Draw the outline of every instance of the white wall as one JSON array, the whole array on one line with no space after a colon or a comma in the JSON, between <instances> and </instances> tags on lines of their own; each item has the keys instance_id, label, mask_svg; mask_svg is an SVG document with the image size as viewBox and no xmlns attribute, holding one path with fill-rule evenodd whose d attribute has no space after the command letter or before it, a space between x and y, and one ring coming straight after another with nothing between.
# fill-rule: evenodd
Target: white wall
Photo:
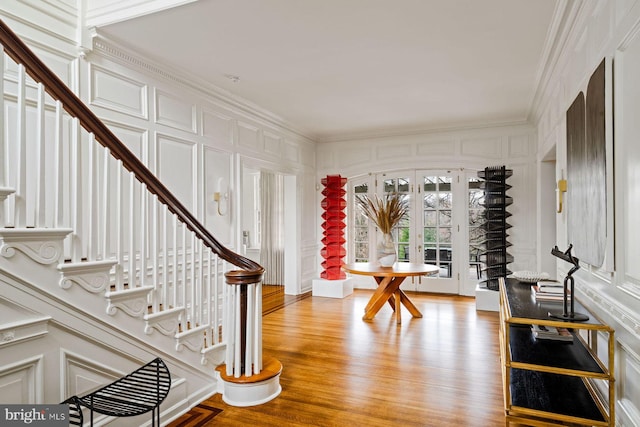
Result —
<instances>
[{"instance_id":1,"label":"white wall","mask_svg":"<svg viewBox=\"0 0 640 427\"><path fill-rule=\"evenodd\" d=\"M567 176L565 112L604 57L613 61L613 95L615 103L613 110L614 132L613 151L613 163L608 171L608 184L609 218L615 218L615 234L609 233L607 238L611 246L615 241L615 259L611 259L613 251L609 251L609 261L614 261L611 269L600 269L585 265L575 274L577 294L589 309L614 328L617 342L616 353L617 425L640 426L640 315L640 247L638 243L638 209L640 205L639 179L640 153L640 120L640 82L640 1L607 1L576 2L570 17L573 30L558 41L562 48L555 52L554 65L548 69L549 78L542 87L540 107L537 112L539 153L547 153L551 148L556 150L556 180ZM565 249L568 245L566 213L556 214L556 224L541 222L542 227L556 227L558 247ZM559 260L557 264L558 277L564 277L569 265ZM606 353L602 347L599 352Z\"/></svg>"}]
</instances>

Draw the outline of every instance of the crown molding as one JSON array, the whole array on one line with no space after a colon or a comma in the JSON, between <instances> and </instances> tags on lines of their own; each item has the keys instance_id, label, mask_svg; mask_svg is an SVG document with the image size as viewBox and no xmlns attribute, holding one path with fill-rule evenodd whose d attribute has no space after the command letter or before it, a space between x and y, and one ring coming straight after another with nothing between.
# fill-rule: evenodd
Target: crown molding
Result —
<instances>
[{"instance_id":1,"label":"crown molding","mask_svg":"<svg viewBox=\"0 0 640 427\"><path fill-rule=\"evenodd\" d=\"M198 0L112 0L105 2L99 2L102 4L96 7L93 0L87 0L85 23L86 27L97 27L116 23L169 9L191 3Z\"/></svg>"},{"instance_id":2,"label":"crown molding","mask_svg":"<svg viewBox=\"0 0 640 427\"><path fill-rule=\"evenodd\" d=\"M568 44L574 34L587 3L582 0L560 0L557 5L548 33L538 70L536 80L536 90L532 99L530 112L528 118L530 122L537 124L543 114L545 97L548 91L550 83L559 68L562 55L565 51Z\"/></svg>"},{"instance_id":3,"label":"crown molding","mask_svg":"<svg viewBox=\"0 0 640 427\"><path fill-rule=\"evenodd\" d=\"M376 131L356 133L337 134L332 136L318 137L317 142L322 143L344 142L349 141L369 139L377 139L397 137L403 137L443 133L462 132L485 129L523 127L529 127L535 129L533 124L525 119L520 121L500 122L491 122L471 123L439 127L430 127L407 129L408 128L394 129L381 129Z\"/></svg>"}]
</instances>

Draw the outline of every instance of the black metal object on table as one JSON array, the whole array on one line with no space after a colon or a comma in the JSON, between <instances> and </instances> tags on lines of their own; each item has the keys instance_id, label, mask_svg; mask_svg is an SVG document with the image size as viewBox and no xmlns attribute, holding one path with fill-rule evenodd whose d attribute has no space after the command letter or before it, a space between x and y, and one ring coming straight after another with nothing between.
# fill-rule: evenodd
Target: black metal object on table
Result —
<instances>
[{"instance_id":1,"label":"black metal object on table","mask_svg":"<svg viewBox=\"0 0 640 427\"><path fill-rule=\"evenodd\" d=\"M563 293L563 312L549 312L549 316L557 319L575 321L585 321L589 319L588 316L582 313L576 313L574 309L575 292L574 291L574 278L571 276L580 268L579 263L579 259L573 256L571 252L573 246L571 243L567 250L563 252L559 250L557 246L552 249L551 254L574 265L567 274L564 280ZM569 296L570 298L570 311L569 308Z\"/></svg>"}]
</instances>

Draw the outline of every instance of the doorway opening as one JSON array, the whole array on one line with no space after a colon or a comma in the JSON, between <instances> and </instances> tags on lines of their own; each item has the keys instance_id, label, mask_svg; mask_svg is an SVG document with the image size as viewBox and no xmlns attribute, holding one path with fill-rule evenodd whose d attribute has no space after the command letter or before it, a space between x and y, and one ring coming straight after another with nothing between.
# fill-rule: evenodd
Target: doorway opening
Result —
<instances>
[{"instance_id":1,"label":"doorway opening","mask_svg":"<svg viewBox=\"0 0 640 427\"><path fill-rule=\"evenodd\" d=\"M300 292L298 244L298 215L297 176L275 172L242 164L242 204L241 209L242 251L244 255L261 264L265 269L263 280L263 315L285 305L289 302L294 301Z\"/></svg>"}]
</instances>

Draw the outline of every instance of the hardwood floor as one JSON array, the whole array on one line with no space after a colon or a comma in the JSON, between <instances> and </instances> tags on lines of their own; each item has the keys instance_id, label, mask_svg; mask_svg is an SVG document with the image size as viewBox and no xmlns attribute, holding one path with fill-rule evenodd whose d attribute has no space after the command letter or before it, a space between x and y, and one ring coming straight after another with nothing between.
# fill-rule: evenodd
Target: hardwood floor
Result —
<instances>
[{"instance_id":1,"label":"hardwood floor","mask_svg":"<svg viewBox=\"0 0 640 427\"><path fill-rule=\"evenodd\" d=\"M282 308L285 306L300 300L311 296L311 292L299 295L286 295L284 292L284 286L278 285L263 285L262 293L263 297L262 301L263 309L263 315L265 315Z\"/></svg>"},{"instance_id":2,"label":"hardwood floor","mask_svg":"<svg viewBox=\"0 0 640 427\"><path fill-rule=\"evenodd\" d=\"M232 407L223 403L219 393L202 403L223 411L203 425L218 426L380 426L505 426L499 357L498 330L498 313L476 312L473 298L411 293L410 297L425 317L413 319L403 307L402 325L397 325L389 304L382 308L373 321L366 322L361 319L371 291L357 290L345 299L308 297L265 315L263 326L263 347L265 355L276 357L284 366L280 379L283 392L274 400L259 406L244 408Z\"/></svg>"}]
</instances>

